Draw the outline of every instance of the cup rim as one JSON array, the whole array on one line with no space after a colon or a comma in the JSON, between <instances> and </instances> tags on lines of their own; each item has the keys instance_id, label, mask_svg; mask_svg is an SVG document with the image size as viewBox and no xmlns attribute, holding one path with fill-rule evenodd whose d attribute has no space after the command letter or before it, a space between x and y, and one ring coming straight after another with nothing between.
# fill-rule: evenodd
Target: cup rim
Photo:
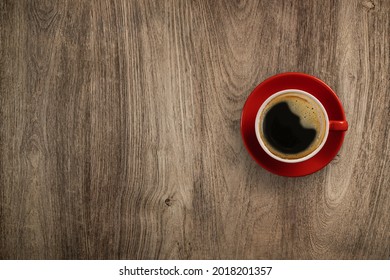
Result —
<instances>
[{"instance_id":1,"label":"cup rim","mask_svg":"<svg viewBox=\"0 0 390 280\"><path fill-rule=\"evenodd\" d=\"M305 161L315 156L322 148L325 144L327 140L329 133L329 120L327 112L325 108L321 102L313 95L308 92L298 89L286 89L277 92L268 97L262 104L259 109L256 116L255 123L255 129L256 137L260 145L265 152L271 157L281 162L290 163L297 163ZM303 94L310 98L316 102L323 112L325 116L325 134L322 141L318 147L313 151L309 154L301 158L295 159L285 159L277 156L270 151L266 146L260 136L260 128L259 123L261 114L270 101L280 95L287 93L298 93Z\"/></svg>"}]
</instances>

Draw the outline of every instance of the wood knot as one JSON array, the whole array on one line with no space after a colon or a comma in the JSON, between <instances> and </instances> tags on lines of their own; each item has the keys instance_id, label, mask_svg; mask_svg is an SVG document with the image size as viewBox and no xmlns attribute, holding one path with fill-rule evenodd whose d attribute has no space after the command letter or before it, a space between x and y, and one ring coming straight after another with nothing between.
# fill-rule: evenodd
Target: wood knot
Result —
<instances>
[{"instance_id":1,"label":"wood knot","mask_svg":"<svg viewBox=\"0 0 390 280\"><path fill-rule=\"evenodd\" d=\"M332 161L333 164L335 164L339 162L340 160L340 156L341 155L337 154Z\"/></svg>"},{"instance_id":2,"label":"wood knot","mask_svg":"<svg viewBox=\"0 0 390 280\"><path fill-rule=\"evenodd\" d=\"M373 1L366 1L362 2L362 5L369 10L373 10L375 7L375 5Z\"/></svg>"},{"instance_id":3,"label":"wood knot","mask_svg":"<svg viewBox=\"0 0 390 280\"><path fill-rule=\"evenodd\" d=\"M173 201L169 198L168 198L166 199L165 199L164 203L165 201L165 203L168 207L172 205Z\"/></svg>"}]
</instances>

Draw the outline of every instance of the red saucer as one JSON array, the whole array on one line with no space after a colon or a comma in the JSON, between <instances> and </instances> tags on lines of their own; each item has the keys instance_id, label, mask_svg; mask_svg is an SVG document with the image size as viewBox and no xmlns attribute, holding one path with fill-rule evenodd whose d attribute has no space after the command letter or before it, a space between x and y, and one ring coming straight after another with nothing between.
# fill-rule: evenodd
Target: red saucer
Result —
<instances>
[{"instance_id":1,"label":"red saucer","mask_svg":"<svg viewBox=\"0 0 390 280\"><path fill-rule=\"evenodd\" d=\"M334 91L322 81L315 77L302 73L290 72L276 75L269 78L264 81L255 88L248 98L243 108L241 119L241 134L245 145L249 153L260 166L273 173L282 176L296 177L308 175L321 169L327 165L337 154L344 140L345 131L336 131L330 130L327 141L321 150L313 157L305 161L297 163L286 163L278 161L269 156L261 147L256 137L254 125L257 112L264 101L273 94L279 91L287 89L299 89L311 93L322 103L326 110L330 120L337 120L344 121L346 120L343 108L341 103Z\"/></svg>"}]
</instances>

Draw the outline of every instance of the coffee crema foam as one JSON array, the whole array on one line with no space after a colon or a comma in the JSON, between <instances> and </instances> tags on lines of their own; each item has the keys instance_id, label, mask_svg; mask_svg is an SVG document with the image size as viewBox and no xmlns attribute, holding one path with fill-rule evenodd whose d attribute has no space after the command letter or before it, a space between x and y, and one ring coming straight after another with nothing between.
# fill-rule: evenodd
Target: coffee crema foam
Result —
<instances>
[{"instance_id":1,"label":"coffee crema foam","mask_svg":"<svg viewBox=\"0 0 390 280\"><path fill-rule=\"evenodd\" d=\"M273 99L267 104L260 117L260 135L265 145L272 154L284 159L298 159L307 156L320 146L326 133L326 117L323 112L322 109L315 100L305 95L294 92L289 93L285 93L278 96ZM272 144L267 140L267 136L264 132L264 120L269 112L269 111L282 103L286 103L293 114L298 117L300 125L306 130L315 130L315 134L314 138L308 146L302 151L295 153L286 152Z\"/></svg>"}]
</instances>

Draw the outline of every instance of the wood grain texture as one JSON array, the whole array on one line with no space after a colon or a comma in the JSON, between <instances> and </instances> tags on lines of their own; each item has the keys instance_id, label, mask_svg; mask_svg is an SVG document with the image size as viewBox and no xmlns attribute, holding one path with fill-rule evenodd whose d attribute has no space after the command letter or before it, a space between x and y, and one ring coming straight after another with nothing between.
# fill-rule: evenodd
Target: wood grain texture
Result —
<instances>
[{"instance_id":1,"label":"wood grain texture","mask_svg":"<svg viewBox=\"0 0 390 280\"><path fill-rule=\"evenodd\" d=\"M21 1L1 0L0 8L0 259L390 259L390 0L352 1L269 0L265 1L124 1L77 1ZM284 71L306 72L321 78L336 91L344 105L350 127L339 155L323 170L304 178L286 178L273 175L262 169L251 159L243 145L240 134L240 115L245 100L256 85L269 76Z\"/></svg>"}]
</instances>

